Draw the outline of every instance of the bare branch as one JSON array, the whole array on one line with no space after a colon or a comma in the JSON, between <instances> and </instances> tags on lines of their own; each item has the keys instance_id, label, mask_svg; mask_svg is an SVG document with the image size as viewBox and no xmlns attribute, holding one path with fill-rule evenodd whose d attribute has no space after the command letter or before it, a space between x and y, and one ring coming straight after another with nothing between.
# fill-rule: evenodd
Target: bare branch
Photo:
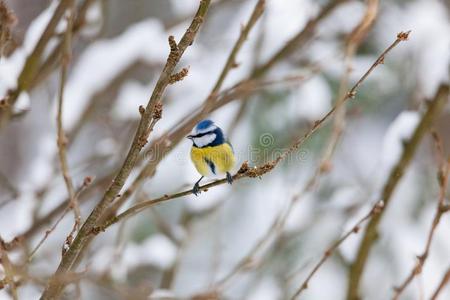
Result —
<instances>
[{"instance_id":1,"label":"bare branch","mask_svg":"<svg viewBox=\"0 0 450 300\"><path fill-rule=\"evenodd\" d=\"M70 11L67 21L67 27L64 36L64 48L62 64L61 65L59 90L56 121L57 125L57 137L58 155L63 177L68 193L70 199L69 204L74 213L74 217L75 223L74 228L78 228L81 221L81 216L78 201L75 196L75 192L69 170L66 151L67 139L64 131L62 119L63 111L64 91L67 74L68 65L71 58L71 37L74 13L73 10L73 2Z\"/></svg>"},{"instance_id":2,"label":"bare branch","mask_svg":"<svg viewBox=\"0 0 450 300\"><path fill-rule=\"evenodd\" d=\"M69 199L68 203L63 211L54 224L50 228L46 230L44 235L35 247L30 253L28 256L28 262L30 262L33 258L33 257L38 250L43 244L49 236L56 228L66 215L71 209L71 204ZM75 194L73 197L78 198L81 193L91 184L92 180L90 177L86 177L84 180L82 185Z\"/></svg>"},{"instance_id":3,"label":"bare branch","mask_svg":"<svg viewBox=\"0 0 450 300\"><path fill-rule=\"evenodd\" d=\"M259 0L256 4L250 17L247 23L241 30L239 37L235 43L231 52L227 59L226 63L222 70L220 75L215 84L211 92L213 94L219 92L230 70L238 66L236 59L238 53L241 48L246 40L251 30L254 26L263 13L265 8L265 0Z\"/></svg>"}]
</instances>

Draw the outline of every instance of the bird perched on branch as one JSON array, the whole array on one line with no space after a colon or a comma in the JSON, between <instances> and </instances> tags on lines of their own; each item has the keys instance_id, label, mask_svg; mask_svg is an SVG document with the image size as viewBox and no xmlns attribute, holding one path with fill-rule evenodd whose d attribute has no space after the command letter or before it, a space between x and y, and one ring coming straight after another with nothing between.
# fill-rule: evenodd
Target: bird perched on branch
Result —
<instances>
[{"instance_id":1,"label":"bird perched on branch","mask_svg":"<svg viewBox=\"0 0 450 300\"><path fill-rule=\"evenodd\" d=\"M210 120L202 120L193 128L191 135L187 136L187 138L192 140L193 144L191 151L191 159L197 170L201 175L200 179L196 182L192 190L193 194L197 196L200 192L199 183L205 177L226 174L226 178L229 184L232 184L233 179L229 171L235 166L235 156L231 144L227 142L221 129Z\"/></svg>"}]
</instances>

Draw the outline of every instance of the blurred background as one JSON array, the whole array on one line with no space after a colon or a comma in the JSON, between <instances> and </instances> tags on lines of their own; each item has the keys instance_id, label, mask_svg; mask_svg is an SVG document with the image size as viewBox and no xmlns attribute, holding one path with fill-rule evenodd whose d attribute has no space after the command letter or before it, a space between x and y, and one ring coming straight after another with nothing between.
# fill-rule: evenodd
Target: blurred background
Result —
<instances>
[{"instance_id":1,"label":"blurred background","mask_svg":"<svg viewBox=\"0 0 450 300\"><path fill-rule=\"evenodd\" d=\"M399 44L369 76L353 99L297 150L272 171L259 179L246 178L229 185L216 186L198 197L193 195L173 200L151 208L97 236L90 246L79 269L85 273L77 288L71 285L66 292L67 299L290 299L330 244L353 226L378 200L391 168L401 157L404 140L409 138L426 107L426 101L432 99L441 83L449 81L450 53L450 4L446 0L330 1L296 0L267 0L265 10L237 55L236 66L226 78L223 90L252 75L315 19L313 30L290 51L259 76L273 82L214 111L209 117L223 129L232 143L238 158L236 169L247 159L252 166L267 162L286 149L334 106L336 102L366 71L382 51L394 41L398 32L411 30L409 40ZM168 55L167 37L173 34L178 41L189 24L198 6L198 0L95 0L76 2L78 8L87 3L84 17L73 37L73 50L65 86L63 124L66 132L68 164L75 188L79 189L88 175L93 182L80 193L81 211L84 220L102 196L124 159L140 118L138 107L146 104ZM0 129L0 236L5 242L23 236L22 245L9 251L9 261L26 269L26 275L17 286L18 299L38 299L48 278L60 263L62 246L73 225L73 216L68 212L27 264L27 257L64 211L67 194L57 155L56 109L59 80L58 62L41 67L29 90L21 92L13 108L13 117ZM397 188L379 226L379 236L366 267L361 285L361 299L391 299L395 287L408 276L424 248L439 198L438 170L440 166L437 151L431 135L427 134ZM163 100L163 116L150 137L149 144L154 145L188 118L208 97L243 26L248 21L257 0L215 0L193 45L188 48L177 68L189 67L189 74L184 80L168 87ZM0 61L0 97L15 88L25 60L39 39L58 2L46 0L8 0L4 3L15 13L16 20ZM189 158L191 141L183 139L167 152L154 152L143 159L126 182L124 191L131 186L144 166L158 156L155 172L134 186L134 192L120 211L133 203L190 188L199 177ZM349 237L316 273L300 299L345 299L349 266L357 253L361 232ZM440 220L423 270L401 295L401 299L429 299L450 267L450 220L448 212ZM450 110L448 105L433 125L444 146L445 157L450 156ZM352 32L369 16L373 21L358 42L352 41ZM64 29L61 23L43 53L44 60L50 56ZM0 292L0 299L12 299L10 290L5 287ZM439 299L450 299L449 286L441 292ZM322 17L325 6L330 8Z\"/></svg>"}]
</instances>

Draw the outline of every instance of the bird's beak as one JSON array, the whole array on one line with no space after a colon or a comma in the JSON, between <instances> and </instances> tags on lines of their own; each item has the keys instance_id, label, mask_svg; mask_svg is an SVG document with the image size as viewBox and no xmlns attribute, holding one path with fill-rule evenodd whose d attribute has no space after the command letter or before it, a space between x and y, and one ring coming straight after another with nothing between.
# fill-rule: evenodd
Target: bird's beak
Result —
<instances>
[{"instance_id":1,"label":"bird's beak","mask_svg":"<svg viewBox=\"0 0 450 300\"><path fill-rule=\"evenodd\" d=\"M189 136L185 137L191 140L193 139L193 136L191 135L187 135Z\"/></svg>"}]
</instances>

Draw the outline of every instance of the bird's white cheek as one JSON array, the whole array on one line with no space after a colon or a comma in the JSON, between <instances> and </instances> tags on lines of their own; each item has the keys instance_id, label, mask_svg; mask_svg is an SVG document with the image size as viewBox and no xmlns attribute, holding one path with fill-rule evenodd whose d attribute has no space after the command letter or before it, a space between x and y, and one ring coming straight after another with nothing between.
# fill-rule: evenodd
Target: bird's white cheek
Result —
<instances>
[{"instance_id":1,"label":"bird's white cheek","mask_svg":"<svg viewBox=\"0 0 450 300\"><path fill-rule=\"evenodd\" d=\"M198 138L194 138L194 142L198 147L202 147L207 145L211 143L215 140L216 136L216 134L212 133L213 134L208 134Z\"/></svg>"}]
</instances>

